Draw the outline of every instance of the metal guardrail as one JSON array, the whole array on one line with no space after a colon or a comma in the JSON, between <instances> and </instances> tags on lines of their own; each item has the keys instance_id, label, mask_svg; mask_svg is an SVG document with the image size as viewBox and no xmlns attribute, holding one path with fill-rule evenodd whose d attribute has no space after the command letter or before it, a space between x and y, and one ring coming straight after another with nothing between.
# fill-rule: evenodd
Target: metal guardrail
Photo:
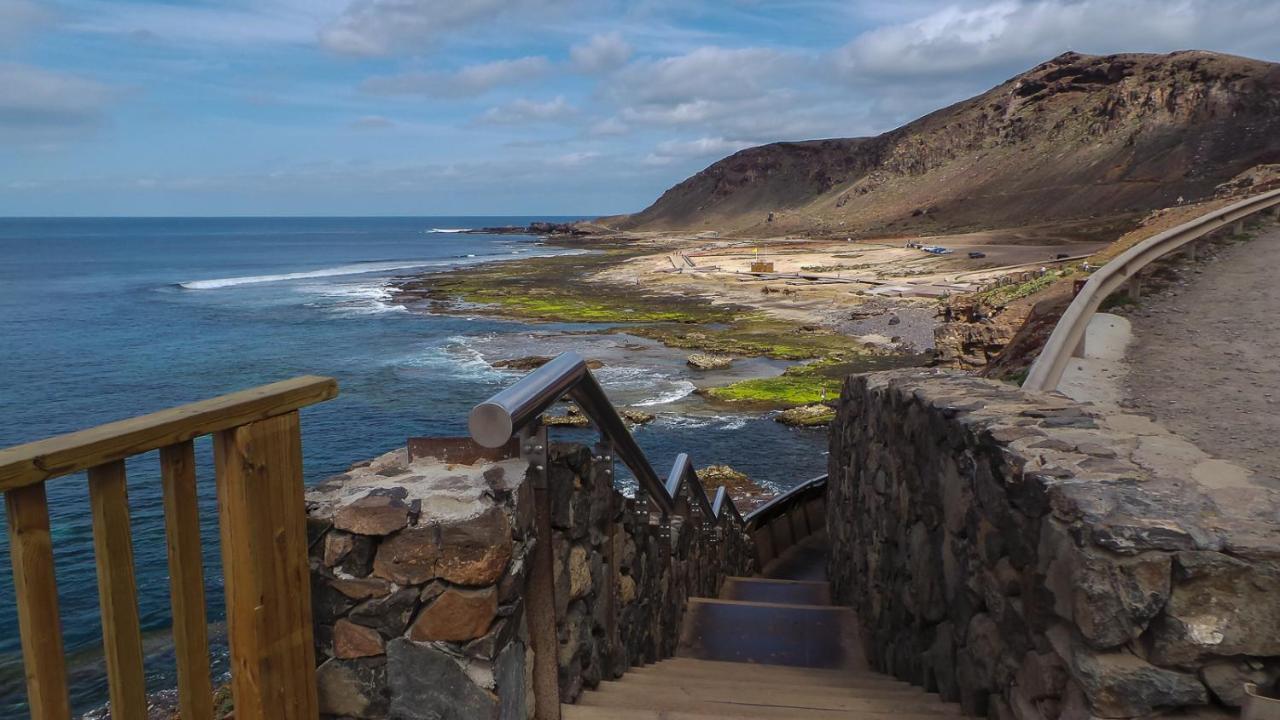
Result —
<instances>
[{"instance_id":1,"label":"metal guardrail","mask_svg":"<svg viewBox=\"0 0 1280 720\"><path fill-rule=\"evenodd\" d=\"M1207 214L1142 241L1104 265L1093 274L1061 317L1039 356L1034 362L1022 387L1034 391L1051 391L1057 388L1072 357L1082 357L1086 332L1090 321L1103 301L1154 261L1226 226L1258 213L1280 205L1280 189L1261 194Z\"/></svg>"},{"instance_id":2,"label":"metal guardrail","mask_svg":"<svg viewBox=\"0 0 1280 720\"><path fill-rule=\"evenodd\" d=\"M590 371L584 359L575 352L565 352L509 387L474 407L469 416L469 434L480 445L490 448L502 447L514 436L521 436L523 447L545 448L545 438L541 443L525 442L540 425L538 420L542 413L566 395L574 401L612 447L612 451L631 471L636 478L641 493L655 504L665 517L675 513L681 496L687 496L707 518L717 522L727 513L741 521L742 517L724 487L719 488L714 499L710 501L688 455L683 452L678 456L665 482L661 481L644 453Z\"/></svg>"},{"instance_id":3,"label":"metal guardrail","mask_svg":"<svg viewBox=\"0 0 1280 720\"><path fill-rule=\"evenodd\" d=\"M759 526L786 512L799 500L811 494L824 490L828 479L828 474L823 474L802 483L777 496L745 515L745 521L748 526Z\"/></svg>"}]
</instances>

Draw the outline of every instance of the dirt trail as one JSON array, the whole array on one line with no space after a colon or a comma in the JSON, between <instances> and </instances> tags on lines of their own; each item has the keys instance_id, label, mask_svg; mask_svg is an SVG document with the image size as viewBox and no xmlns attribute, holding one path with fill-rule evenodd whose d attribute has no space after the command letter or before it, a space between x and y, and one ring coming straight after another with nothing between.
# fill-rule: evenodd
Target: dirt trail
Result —
<instances>
[{"instance_id":1,"label":"dirt trail","mask_svg":"<svg viewBox=\"0 0 1280 720\"><path fill-rule=\"evenodd\" d=\"M1280 228L1270 221L1249 242L1217 246L1199 263L1178 265L1179 278L1156 296L1143 299L1140 308L1128 314L1133 324L1134 340L1127 355L1130 368L1126 404L1152 414L1157 421L1214 456L1235 462L1274 479L1280 479L1280 282Z\"/></svg>"}]
</instances>

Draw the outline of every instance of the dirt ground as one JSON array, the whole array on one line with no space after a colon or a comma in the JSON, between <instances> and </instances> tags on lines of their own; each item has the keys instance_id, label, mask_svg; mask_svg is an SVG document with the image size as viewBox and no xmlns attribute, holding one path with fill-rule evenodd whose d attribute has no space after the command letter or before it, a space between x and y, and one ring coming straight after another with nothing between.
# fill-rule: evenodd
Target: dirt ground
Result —
<instances>
[{"instance_id":1,"label":"dirt ground","mask_svg":"<svg viewBox=\"0 0 1280 720\"><path fill-rule=\"evenodd\" d=\"M1157 421L1214 456L1243 465L1272 479L1280 479L1280 284L1276 280L1280 259L1280 227L1270 220L1250 241L1216 245L1198 262L1182 262L1168 271L1171 281L1160 293L1144 298L1136 310L1126 313L1133 325L1134 340L1128 351L1129 373L1125 404L1153 415Z\"/></svg>"},{"instance_id":2,"label":"dirt ground","mask_svg":"<svg viewBox=\"0 0 1280 720\"><path fill-rule=\"evenodd\" d=\"M653 247L653 253L637 257L601 273L597 278L608 283L643 286L660 291L705 297L717 302L755 307L777 318L821 325L878 345L899 345L921 351L932 348L937 303L940 295L974 288L984 281L1010 271L1040 267L1059 255L1078 257L1106 247L1106 241L1057 236L1041 230L1014 229L957 235L914 238L920 243L948 247L952 253L936 255L905 247L906 239L840 241L782 238L747 241L676 234L642 236L637 242ZM755 275L748 272L754 260L773 262L775 275ZM891 287L916 289L882 296L879 291ZM969 251L982 251L985 258L968 258Z\"/></svg>"}]
</instances>

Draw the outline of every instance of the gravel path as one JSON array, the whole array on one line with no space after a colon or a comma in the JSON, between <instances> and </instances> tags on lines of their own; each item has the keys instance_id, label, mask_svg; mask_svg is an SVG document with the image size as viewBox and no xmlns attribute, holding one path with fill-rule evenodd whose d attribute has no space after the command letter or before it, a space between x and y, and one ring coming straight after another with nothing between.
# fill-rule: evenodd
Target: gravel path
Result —
<instances>
[{"instance_id":1,"label":"gravel path","mask_svg":"<svg viewBox=\"0 0 1280 720\"><path fill-rule=\"evenodd\" d=\"M1130 368L1124 404L1152 415L1159 422L1214 456L1238 463L1271 478L1280 478L1280 229L1269 219L1252 241L1214 244L1197 262L1181 261L1171 268L1178 277L1164 289L1143 299L1139 307L1127 314L1133 323L1134 339L1127 356Z\"/></svg>"}]
</instances>

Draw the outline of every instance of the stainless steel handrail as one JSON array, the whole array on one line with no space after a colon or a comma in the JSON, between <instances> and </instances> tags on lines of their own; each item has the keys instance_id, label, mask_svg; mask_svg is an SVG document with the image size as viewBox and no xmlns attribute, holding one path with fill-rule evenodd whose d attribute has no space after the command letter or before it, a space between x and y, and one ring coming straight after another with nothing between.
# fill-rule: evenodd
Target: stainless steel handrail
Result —
<instances>
[{"instance_id":1,"label":"stainless steel handrail","mask_svg":"<svg viewBox=\"0 0 1280 720\"><path fill-rule=\"evenodd\" d=\"M1051 391L1057 388L1071 359L1081 346L1091 319L1102 302L1127 281L1152 262L1210 233L1257 213L1280 205L1280 188L1254 196L1202 216L1140 242L1104 265L1093 274L1063 314L1041 352L1032 365L1022 388L1034 391Z\"/></svg>"},{"instance_id":2,"label":"stainless steel handrail","mask_svg":"<svg viewBox=\"0 0 1280 720\"><path fill-rule=\"evenodd\" d=\"M823 474L801 483L781 494L776 496L764 504L751 511L745 516L744 521L748 526L769 519L781 509L790 504L795 497L814 490L825 485L828 479L828 474Z\"/></svg>"},{"instance_id":3,"label":"stainless steel handrail","mask_svg":"<svg viewBox=\"0 0 1280 720\"><path fill-rule=\"evenodd\" d=\"M666 482L662 482L616 410L580 355L571 351L562 354L472 409L468 421L471 437L480 445L491 448L502 447L516 434L536 421L541 414L567 394L613 446L614 453L634 474L642 491L666 517L674 512L682 490L687 490L696 506L711 520L720 520L727 512L740 521L742 516L723 487L719 488L714 502L709 502L704 486L698 478L688 454L682 453L677 457Z\"/></svg>"}]
</instances>

